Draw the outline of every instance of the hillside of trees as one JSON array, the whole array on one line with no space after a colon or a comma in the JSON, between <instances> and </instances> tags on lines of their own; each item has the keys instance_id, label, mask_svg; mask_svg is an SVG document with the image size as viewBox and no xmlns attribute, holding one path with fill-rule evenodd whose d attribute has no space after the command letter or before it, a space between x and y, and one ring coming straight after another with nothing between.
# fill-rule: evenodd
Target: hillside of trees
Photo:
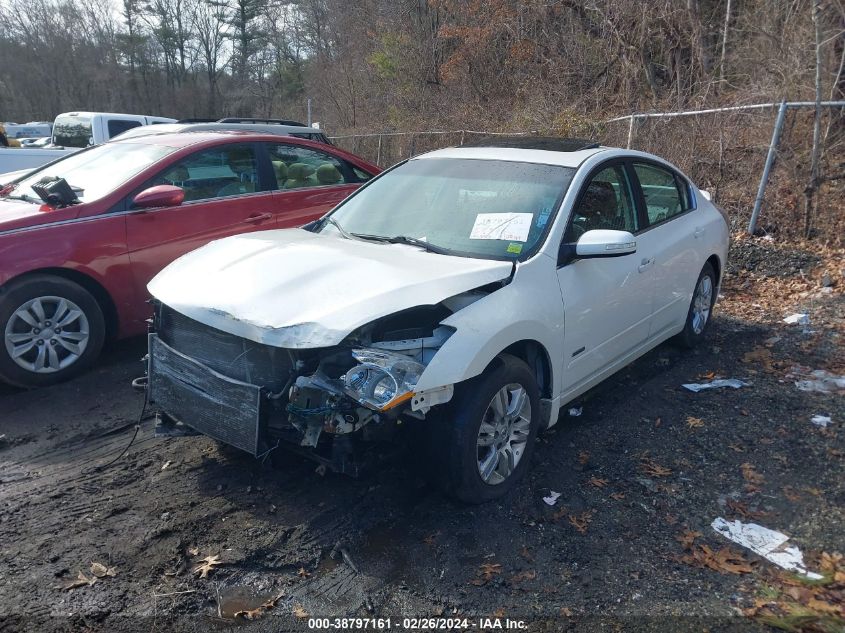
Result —
<instances>
[{"instance_id":1,"label":"hillside of trees","mask_svg":"<svg viewBox=\"0 0 845 633\"><path fill-rule=\"evenodd\" d=\"M845 0L0 0L0 121L51 119L59 112L73 110L119 111L180 117L256 116L306 119L306 99L312 99L313 115L331 133L396 130L481 129L601 135L625 143L621 129L597 128L595 123L620 114L814 98L845 99ZM739 159L755 163L745 178L732 181L737 188L755 187L774 116L715 119L638 131L639 146L656 150L666 137L711 145L705 166L724 169ZM791 115L787 145L797 152L791 164L786 156L782 166L798 198L809 177L813 116L811 111ZM821 177L832 183L844 169L842 110L827 111L822 125Z\"/></svg>"}]
</instances>

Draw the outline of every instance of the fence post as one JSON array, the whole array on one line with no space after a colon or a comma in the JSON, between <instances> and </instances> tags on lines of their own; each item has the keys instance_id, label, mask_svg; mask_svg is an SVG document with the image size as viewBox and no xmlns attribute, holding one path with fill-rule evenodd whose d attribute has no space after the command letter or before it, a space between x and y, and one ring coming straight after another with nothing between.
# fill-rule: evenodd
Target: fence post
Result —
<instances>
[{"instance_id":1,"label":"fence post","mask_svg":"<svg viewBox=\"0 0 845 633\"><path fill-rule=\"evenodd\" d=\"M781 103L779 109L773 132L772 138L755 200L753 209L748 228L748 233L752 235L755 233L768 179L777 151L780 136L784 122L787 109L787 104L785 98Z\"/></svg>"},{"instance_id":2,"label":"fence post","mask_svg":"<svg viewBox=\"0 0 845 633\"><path fill-rule=\"evenodd\" d=\"M632 144L634 125L635 115L630 115L628 135L626 147L628 149L630 149Z\"/></svg>"},{"instance_id":3,"label":"fence post","mask_svg":"<svg viewBox=\"0 0 845 633\"><path fill-rule=\"evenodd\" d=\"M461 146L463 146L465 141L465 130L461 130L460 145Z\"/></svg>"},{"instance_id":4,"label":"fence post","mask_svg":"<svg viewBox=\"0 0 845 633\"><path fill-rule=\"evenodd\" d=\"M380 163L382 146L382 140L383 136L380 134L378 137L377 156L376 160L376 164L379 168L380 167Z\"/></svg>"}]
</instances>

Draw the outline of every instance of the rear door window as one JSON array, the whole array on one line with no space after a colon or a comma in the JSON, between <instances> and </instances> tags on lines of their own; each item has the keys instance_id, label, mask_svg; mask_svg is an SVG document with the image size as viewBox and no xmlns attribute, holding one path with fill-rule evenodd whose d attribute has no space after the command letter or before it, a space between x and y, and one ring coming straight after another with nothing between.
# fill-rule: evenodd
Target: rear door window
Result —
<instances>
[{"instance_id":1,"label":"rear door window","mask_svg":"<svg viewBox=\"0 0 845 633\"><path fill-rule=\"evenodd\" d=\"M279 189L286 190L313 187L335 186L352 183L358 183L368 179L369 175L355 168L346 161L329 153L292 144L278 143L267 143L267 149Z\"/></svg>"},{"instance_id":2,"label":"rear door window","mask_svg":"<svg viewBox=\"0 0 845 633\"><path fill-rule=\"evenodd\" d=\"M642 190L649 225L659 224L690 209L689 195L683 195L678 183L678 179L673 172L655 165L635 162L633 167Z\"/></svg>"}]
</instances>

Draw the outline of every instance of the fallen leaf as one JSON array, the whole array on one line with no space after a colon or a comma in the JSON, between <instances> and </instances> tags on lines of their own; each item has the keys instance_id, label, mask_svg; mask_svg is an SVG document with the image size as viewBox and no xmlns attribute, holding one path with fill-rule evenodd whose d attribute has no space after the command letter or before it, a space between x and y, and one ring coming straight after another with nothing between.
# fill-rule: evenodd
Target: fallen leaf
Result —
<instances>
[{"instance_id":1,"label":"fallen leaf","mask_svg":"<svg viewBox=\"0 0 845 633\"><path fill-rule=\"evenodd\" d=\"M741 553L727 548L723 548L717 551L713 551L708 545L695 545L690 550L690 554L680 559L686 563L695 566L705 567L723 573L740 574L751 573L753 569L750 562L745 559Z\"/></svg>"},{"instance_id":2,"label":"fallen leaf","mask_svg":"<svg viewBox=\"0 0 845 633\"><path fill-rule=\"evenodd\" d=\"M115 567L107 567L97 562L92 562L91 565L90 570L93 575L98 578L111 577L115 577L117 574Z\"/></svg>"},{"instance_id":3,"label":"fallen leaf","mask_svg":"<svg viewBox=\"0 0 845 633\"><path fill-rule=\"evenodd\" d=\"M521 557L528 562L533 562L534 558L531 554L527 546L523 546L519 553L520 557Z\"/></svg>"},{"instance_id":4,"label":"fallen leaf","mask_svg":"<svg viewBox=\"0 0 845 633\"><path fill-rule=\"evenodd\" d=\"M703 536L700 532L687 529L682 533L674 538L681 543L682 547L686 550L690 550L696 538Z\"/></svg>"},{"instance_id":5,"label":"fallen leaf","mask_svg":"<svg viewBox=\"0 0 845 633\"><path fill-rule=\"evenodd\" d=\"M618 501L625 499L625 494L621 492L615 492L610 495L611 498Z\"/></svg>"},{"instance_id":6,"label":"fallen leaf","mask_svg":"<svg viewBox=\"0 0 845 633\"><path fill-rule=\"evenodd\" d=\"M647 457L643 457L640 463L640 471L652 477L666 477L672 473L671 469L662 466L658 464L652 459Z\"/></svg>"},{"instance_id":7,"label":"fallen leaf","mask_svg":"<svg viewBox=\"0 0 845 633\"><path fill-rule=\"evenodd\" d=\"M592 517L595 511L593 510L588 510L579 515L569 515L568 519L571 525L581 534L586 534L589 523L592 521Z\"/></svg>"},{"instance_id":8,"label":"fallen leaf","mask_svg":"<svg viewBox=\"0 0 845 633\"><path fill-rule=\"evenodd\" d=\"M559 614L566 617L572 617L573 613L573 612L570 608L566 607L561 607L559 611Z\"/></svg>"},{"instance_id":9,"label":"fallen leaf","mask_svg":"<svg viewBox=\"0 0 845 633\"><path fill-rule=\"evenodd\" d=\"M673 525L677 524L678 520L678 516L670 513L665 514L665 520L667 524L672 525Z\"/></svg>"},{"instance_id":10,"label":"fallen leaf","mask_svg":"<svg viewBox=\"0 0 845 633\"><path fill-rule=\"evenodd\" d=\"M493 613L493 617L498 618L504 618L506 614L506 612L504 608L497 608Z\"/></svg>"},{"instance_id":11,"label":"fallen leaf","mask_svg":"<svg viewBox=\"0 0 845 633\"><path fill-rule=\"evenodd\" d=\"M297 573L297 575L301 578L306 578L310 576L311 575L304 567L300 567Z\"/></svg>"},{"instance_id":12,"label":"fallen leaf","mask_svg":"<svg viewBox=\"0 0 845 633\"><path fill-rule=\"evenodd\" d=\"M170 467L172 463L170 460L168 460L162 465L161 470L163 471Z\"/></svg>"},{"instance_id":13,"label":"fallen leaf","mask_svg":"<svg viewBox=\"0 0 845 633\"><path fill-rule=\"evenodd\" d=\"M769 512L750 510L745 503L731 499L726 500L726 508L735 514L747 519L758 520L769 515Z\"/></svg>"},{"instance_id":14,"label":"fallen leaf","mask_svg":"<svg viewBox=\"0 0 845 633\"><path fill-rule=\"evenodd\" d=\"M745 449L741 446L737 444L729 444L728 447L732 450L736 452L741 453L745 452Z\"/></svg>"},{"instance_id":15,"label":"fallen leaf","mask_svg":"<svg viewBox=\"0 0 845 633\"><path fill-rule=\"evenodd\" d=\"M502 565L497 563L482 563L479 567L476 573L476 578L470 581L472 585L481 586L486 584L492 580L494 576L501 574L502 570Z\"/></svg>"},{"instance_id":16,"label":"fallen leaf","mask_svg":"<svg viewBox=\"0 0 845 633\"><path fill-rule=\"evenodd\" d=\"M536 571L532 570L526 570L518 573L511 577L510 582L513 583L519 583L528 580L534 580L536 577Z\"/></svg>"},{"instance_id":17,"label":"fallen leaf","mask_svg":"<svg viewBox=\"0 0 845 633\"><path fill-rule=\"evenodd\" d=\"M802 497L796 489L791 486L785 486L783 489L784 496L791 502L796 502L801 501Z\"/></svg>"},{"instance_id":18,"label":"fallen leaf","mask_svg":"<svg viewBox=\"0 0 845 633\"><path fill-rule=\"evenodd\" d=\"M199 549L195 547L190 547L192 548L188 548L187 553L191 556L197 556L199 553Z\"/></svg>"},{"instance_id":19,"label":"fallen leaf","mask_svg":"<svg viewBox=\"0 0 845 633\"><path fill-rule=\"evenodd\" d=\"M56 588L65 590L69 590L84 586L90 586L96 583L97 579L96 577L87 578L84 573L80 571L76 579L69 582L61 586L57 586Z\"/></svg>"},{"instance_id":20,"label":"fallen leaf","mask_svg":"<svg viewBox=\"0 0 845 633\"><path fill-rule=\"evenodd\" d=\"M654 426L655 428L659 428L660 427L662 423L662 419L661 417L657 417L655 421Z\"/></svg>"},{"instance_id":21,"label":"fallen leaf","mask_svg":"<svg viewBox=\"0 0 845 633\"><path fill-rule=\"evenodd\" d=\"M309 614L301 605L294 605L292 611L293 615L300 619L308 618Z\"/></svg>"},{"instance_id":22,"label":"fallen leaf","mask_svg":"<svg viewBox=\"0 0 845 633\"><path fill-rule=\"evenodd\" d=\"M812 598L806 603L806 606L816 612L840 616L844 615L843 610L842 603L836 604L823 600Z\"/></svg>"},{"instance_id":23,"label":"fallen leaf","mask_svg":"<svg viewBox=\"0 0 845 633\"><path fill-rule=\"evenodd\" d=\"M756 347L755 349L745 353L742 360L743 363L750 363L757 362L762 365L766 372L770 372L774 371L772 354L771 350L764 347Z\"/></svg>"},{"instance_id":24,"label":"fallen leaf","mask_svg":"<svg viewBox=\"0 0 845 633\"><path fill-rule=\"evenodd\" d=\"M746 462L741 465L741 469L743 477L749 484L758 485L765 482L765 477L761 474L757 472L752 464Z\"/></svg>"},{"instance_id":25,"label":"fallen leaf","mask_svg":"<svg viewBox=\"0 0 845 633\"><path fill-rule=\"evenodd\" d=\"M609 481L607 479L599 478L593 476L586 482L590 485L598 488L602 488L608 485Z\"/></svg>"},{"instance_id":26,"label":"fallen leaf","mask_svg":"<svg viewBox=\"0 0 845 633\"><path fill-rule=\"evenodd\" d=\"M590 457L590 453L586 451L581 451L578 456L577 460L579 464L584 465L588 463Z\"/></svg>"},{"instance_id":27,"label":"fallen leaf","mask_svg":"<svg viewBox=\"0 0 845 633\"><path fill-rule=\"evenodd\" d=\"M277 606L278 602L285 596L285 592L281 592L273 598L269 599L262 604L261 607L267 610L269 610Z\"/></svg>"},{"instance_id":28,"label":"fallen leaf","mask_svg":"<svg viewBox=\"0 0 845 633\"><path fill-rule=\"evenodd\" d=\"M247 620L254 620L258 619L262 616L265 611L263 607L259 607L251 610L244 610L238 611L233 614L235 618L243 618Z\"/></svg>"},{"instance_id":29,"label":"fallen leaf","mask_svg":"<svg viewBox=\"0 0 845 633\"><path fill-rule=\"evenodd\" d=\"M700 428L704 426L704 422L701 418L697 418L690 415L687 419L687 426L690 428Z\"/></svg>"},{"instance_id":30,"label":"fallen leaf","mask_svg":"<svg viewBox=\"0 0 845 633\"><path fill-rule=\"evenodd\" d=\"M843 562L843 555L838 553L831 554L826 552L823 552L820 557L819 565L822 570L831 571L845 565Z\"/></svg>"},{"instance_id":31,"label":"fallen leaf","mask_svg":"<svg viewBox=\"0 0 845 633\"><path fill-rule=\"evenodd\" d=\"M200 578L207 578L208 574L216 569L216 567L223 564L220 560L218 555L213 556L209 556L201 560L199 565L193 570L193 573L198 574Z\"/></svg>"}]
</instances>

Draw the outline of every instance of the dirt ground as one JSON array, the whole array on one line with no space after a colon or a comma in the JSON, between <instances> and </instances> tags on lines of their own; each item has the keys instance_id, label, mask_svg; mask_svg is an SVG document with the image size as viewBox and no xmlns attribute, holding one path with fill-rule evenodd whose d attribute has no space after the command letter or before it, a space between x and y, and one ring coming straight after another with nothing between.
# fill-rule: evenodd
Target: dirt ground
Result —
<instances>
[{"instance_id":1,"label":"dirt ground","mask_svg":"<svg viewBox=\"0 0 845 633\"><path fill-rule=\"evenodd\" d=\"M819 631L841 630L845 582L807 588L767 561L727 541L710 527L716 517L755 522L788 534L811 568L842 574L835 552L845 552L845 395L799 391L793 365L845 373L845 271L827 267L819 256L757 240L735 243L732 263L708 343L691 353L665 343L575 403L584 412L576 417L563 410L558 426L541 436L531 473L512 495L496 503L469 508L441 496L401 454L384 459L381 469L358 480L317 472L313 463L291 455L283 466L274 468L222 449L205 437L155 439L151 420L145 421L127 452L144 399L129 386L142 372L143 339L113 344L94 371L69 383L31 393L0 387L0 631L282 631L308 627L309 617L390 617L392 630L410 630L402 618L467 617L475 630L517 619L533 630L609 631L628 630L768 630L766 622ZM680 385L716 377L746 379L752 386L690 393ZM809 312L810 326L784 324L782 318L799 309ZM195 571L204 558L217 556L204 577ZM833 419L825 429L810 422L817 413ZM542 501L552 490L562 494L553 508Z\"/></svg>"}]
</instances>

